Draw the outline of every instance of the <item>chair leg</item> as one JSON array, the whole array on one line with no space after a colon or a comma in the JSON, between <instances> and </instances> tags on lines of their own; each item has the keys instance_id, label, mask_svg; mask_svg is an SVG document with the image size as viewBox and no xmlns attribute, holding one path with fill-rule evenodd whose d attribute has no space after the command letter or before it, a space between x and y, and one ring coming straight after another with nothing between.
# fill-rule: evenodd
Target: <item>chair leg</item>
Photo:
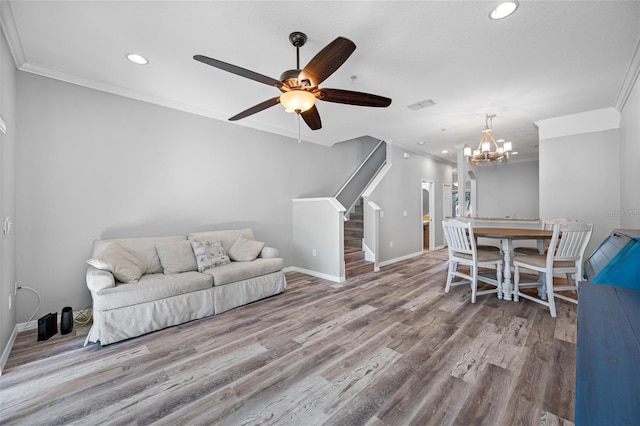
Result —
<instances>
[{"instance_id":1,"label":"chair leg","mask_svg":"<svg viewBox=\"0 0 640 426\"><path fill-rule=\"evenodd\" d=\"M545 287L546 287L544 283L546 282L546 273L544 272L539 272L539 278L541 282L540 286L538 288L538 295L540 299L545 300L546 300L547 296L546 295L546 291Z\"/></svg>"},{"instance_id":2,"label":"chair leg","mask_svg":"<svg viewBox=\"0 0 640 426\"><path fill-rule=\"evenodd\" d=\"M503 297L502 284L503 284L502 263L498 263L496 266L497 272L497 277L496 275L497 281L497 295L498 299L502 299Z\"/></svg>"},{"instance_id":3,"label":"chair leg","mask_svg":"<svg viewBox=\"0 0 640 426\"><path fill-rule=\"evenodd\" d=\"M472 274L471 291L472 289L471 303L475 303L476 299L477 288L477 284L478 268L476 267L470 267L472 270Z\"/></svg>"},{"instance_id":4,"label":"chair leg","mask_svg":"<svg viewBox=\"0 0 640 426\"><path fill-rule=\"evenodd\" d=\"M453 277L453 273L457 267L456 262L451 262L450 260L449 265L447 279L445 290L445 293L449 293L451 285Z\"/></svg>"},{"instance_id":5,"label":"chair leg","mask_svg":"<svg viewBox=\"0 0 640 426\"><path fill-rule=\"evenodd\" d=\"M546 273L546 291L549 307L550 313L553 318L556 318L557 316L555 304L553 284L553 273Z\"/></svg>"},{"instance_id":6,"label":"chair leg","mask_svg":"<svg viewBox=\"0 0 640 426\"><path fill-rule=\"evenodd\" d=\"M520 275L519 266L515 265L514 266L514 275L513 280L514 278L513 300L516 302L520 301L519 300L519 287Z\"/></svg>"},{"instance_id":7,"label":"chair leg","mask_svg":"<svg viewBox=\"0 0 640 426\"><path fill-rule=\"evenodd\" d=\"M578 282L577 278L577 274L575 274L567 273L566 275L567 277L567 281L568 285L575 288L570 291L574 294L576 294L577 282Z\"/></svg>"}]
</instances>

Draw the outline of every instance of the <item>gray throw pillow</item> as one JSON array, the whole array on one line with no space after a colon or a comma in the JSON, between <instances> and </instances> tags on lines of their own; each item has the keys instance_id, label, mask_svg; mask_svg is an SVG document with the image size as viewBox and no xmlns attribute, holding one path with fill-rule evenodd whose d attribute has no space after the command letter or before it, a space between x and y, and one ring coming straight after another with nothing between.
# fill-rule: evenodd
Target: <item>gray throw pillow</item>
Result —
<instances>
[{"instance_id":1,"label":"gray throw pillow","mask_svg":"<svg viewBox=\"0 0 640 426\"><path fill-rule=\"evenodd\" d=\"M192 248L197 262L198 271L201 272L214 267L224 265L231 262L224 249L221 241L191 241Z\"/></svg>"}]
</instances>

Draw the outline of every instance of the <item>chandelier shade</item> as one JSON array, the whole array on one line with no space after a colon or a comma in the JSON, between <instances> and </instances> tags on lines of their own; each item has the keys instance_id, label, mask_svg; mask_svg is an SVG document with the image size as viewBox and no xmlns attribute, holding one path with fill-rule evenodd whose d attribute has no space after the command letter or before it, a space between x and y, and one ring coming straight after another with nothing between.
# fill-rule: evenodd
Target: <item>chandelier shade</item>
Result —
<instances>
[{"instance_id":1,"label":"chandelier shade","mask_svg":"<svg viewBox=\"0 0 640 426\"><path fill-rule=\"evenodd\" d=\"M465 146L463 153L467 160L471 166L479 166L504 164L508 162L510 153L513 148L511 142L504 142L499 145L494 136L492 130L492 121L496 114L487 114L485 121L485 128L482 132L482 135L477 148L473 151L471 147Z\"/></svg>"}]
</instances>

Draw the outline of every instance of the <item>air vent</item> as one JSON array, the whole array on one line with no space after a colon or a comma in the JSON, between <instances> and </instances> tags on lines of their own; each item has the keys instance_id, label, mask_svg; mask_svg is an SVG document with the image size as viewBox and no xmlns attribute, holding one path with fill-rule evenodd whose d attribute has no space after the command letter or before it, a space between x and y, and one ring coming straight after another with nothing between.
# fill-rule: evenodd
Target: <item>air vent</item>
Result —
<instances>
[{"instance_id":1,"label":"air vent","mask_svg":"<svg viewBox=\"0 0 640 426\"><path fill-rule=\"evenodd\" d=\"M426 100L420 101L410 105L408 105L408 108L414 111L415 111L428 107L432 106L436 104L435 101L431 100L432 99L428 99Z\"/></svg>"}]
</instances>

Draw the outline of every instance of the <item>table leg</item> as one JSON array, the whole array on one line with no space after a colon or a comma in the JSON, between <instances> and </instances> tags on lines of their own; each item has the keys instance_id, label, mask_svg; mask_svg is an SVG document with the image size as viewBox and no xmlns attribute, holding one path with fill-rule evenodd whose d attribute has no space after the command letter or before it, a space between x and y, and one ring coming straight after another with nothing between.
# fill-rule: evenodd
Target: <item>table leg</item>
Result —
<instances>
[{"instance_id":1,"label":"table leg","mask_svg":"<svg viewBox=\"0 0 640 426\"><path fill-rule=\"evenodd\" d=\"M504 257L504 262L503 281L502 286L503 300L512 300L512 296L513 288L511 280L511 262L512 244L512 240L508 238L504 238L502 241L502 246Z\"/></svg>"}]
</instances>

